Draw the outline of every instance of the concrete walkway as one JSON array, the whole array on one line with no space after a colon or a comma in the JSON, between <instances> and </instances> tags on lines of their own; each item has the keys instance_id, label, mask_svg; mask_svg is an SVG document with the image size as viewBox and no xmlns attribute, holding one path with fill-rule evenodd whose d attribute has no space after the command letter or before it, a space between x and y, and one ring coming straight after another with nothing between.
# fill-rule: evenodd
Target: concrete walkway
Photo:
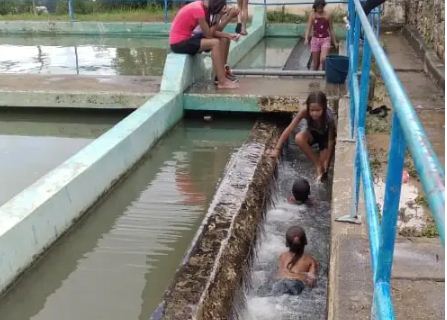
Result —
<instances>
[{"instance_id":1,"label":"concrete walkway","mask_svg":"<svg viewBox=\"0 0 447 320\"><path fill-rule=\"evenodd\" d=\"M444 319L445 314L444 281L444 250L438 239L403 237L399 237L396 242L392 277L393 302L397 319ZM370 256L367 232L362 208L361 225L346 224L333 221L332 226L331 260L329 304L329 319L369 319L371 314L372 290L372 276L370 268ZM411 99L419 115L441 163L444 163L445 140L444 135L444 94L425 73L422 61L399 31L382 36L387 53ZM347 100L340 102L339 120L334 175L332 212L333 219L349 213L352 194L352 160L354 152L354 144L349 142ZM389 105L389 100L384 99L384 103Z\"/></svg>"},{"instance_id":2,"label":"concrete walkway","mask_svg":"<svg viewBox=\"0 0 447 320\"><path fill-rule=\"evenodd\" d=\"M160 87L161 77L147 76L101 76L67 75L2 74L0 77L0 106L13 107L43 107L102 108L136 108L143 104L148 98L154 95L158 92Z\"/></svg>"}]
</instances>

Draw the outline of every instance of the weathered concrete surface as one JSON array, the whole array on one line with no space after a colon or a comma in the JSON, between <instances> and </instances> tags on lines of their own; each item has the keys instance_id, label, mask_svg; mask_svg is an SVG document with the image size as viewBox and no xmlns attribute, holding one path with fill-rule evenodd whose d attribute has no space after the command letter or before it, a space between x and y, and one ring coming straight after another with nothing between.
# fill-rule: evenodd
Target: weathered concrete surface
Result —
<instances>
[{"instance_id":1,"label":"weathered concrete surface","mask_svg":"<svg viewBox=\"0 0 447 320\"><path fill-rule=\"evenodd\" d=\"M309 93L316 90L321 90L327 92L328 97L338 97L344 93L345 89L344 85L334 85L326 84L324 80L316 78L312 79L303 79L268 77L241 77L239 82L240 87L236 89L226 90L218 90L212 82L200 82L193 85L184 95L184 104L185 110L208 110L231 111L262 112L296 112L303 105Z\"/></svg>"},{"instance_id":2,"label":"weathered concrete surface","mask_svg":"<svg viewBox=\"0 0 447 320\"><path fill-rule=\"evenodd\" d=\"M148 76L93 76L71 75L40 75L4 74L0 76L0 106L35 107L94 108L137 108L143 104L147 99L156 94L159 90L161 78Z\"/></svg>"},{"instance_id":3,"label":"weathered concrete surface","mask_svg":"<svg viewBox=\"0 0 447 320\"><path fill-rule=\"evenodd\" d=\"M406 24L407 24L415 28L424 40L424 41L429 47L433 48L436 53L441 60L444 60L445 44L445 0L427 0L425 1L405 1L406 11Z\"/></svg>"},{"instance_id":4,"label":"weathered concrete surface","mask_svg":"<svg viewBox=\"0 0 447 320\"><path fill-rule=\"evenodd\" d=\"M401 25L405 23L405 5L407 1L405 0L389 0L384 3L384 8L383 12L382 23L384 26L397 25Z\"/></svg>"},{"instance_id":5,"label":"weathered concrete surface","mask_svg":"<svg viewBox=\"0 0 447 320\"><path fill-rule=\"evenodd\" d=\"M424 41L413 27L407 25L403 27L402 32L405 37L412 46L417 53L419 57L423 62L425 72L430 75L441 89L445 91L445 67L444 63L438 56L434 50L426 46Z\"/></svg>"},{"instance_id":6,"label":"weathered concrete surface","mask_svg":"<svg viewBox=\"0 0 447 320\"><path fill-rule=\"evenodd\" d=\"M268 193L267 191L274 172L275 160L266 154L266 150L275 144L279 135L279 130L274 124L258 121L247 141L229 163L228 170L217 191L206 216L196 235L191 247L178 271L172 284L165 294L164 302L154 317L173 320L200 319L227 319L233 302L233 294L240 284L244 267L256 234L257 227L263 216L263 212Z\"/></svg>"}]
</instances>

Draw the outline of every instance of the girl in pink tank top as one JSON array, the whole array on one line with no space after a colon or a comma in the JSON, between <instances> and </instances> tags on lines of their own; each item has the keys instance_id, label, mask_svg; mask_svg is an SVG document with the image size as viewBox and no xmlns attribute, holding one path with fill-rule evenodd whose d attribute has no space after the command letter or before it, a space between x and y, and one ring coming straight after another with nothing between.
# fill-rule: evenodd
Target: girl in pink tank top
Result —
<instances>
[{"instance_id":1,"label":"girl in pink tank top","mask_svg":"<svg viewBox=\"0 0 447 320\"><path fill-rule=\"evenodd\" d=\"M313 11L309 16L309 18L305 36L305 43L306 45L310 44L312 55L312 70L324 70L324 64L331 47L332 42L336 48L338 45L332 25L331 15L324 10L326 3L324 0L315 0L313 7Z\"/></svg>"}]
</instances>

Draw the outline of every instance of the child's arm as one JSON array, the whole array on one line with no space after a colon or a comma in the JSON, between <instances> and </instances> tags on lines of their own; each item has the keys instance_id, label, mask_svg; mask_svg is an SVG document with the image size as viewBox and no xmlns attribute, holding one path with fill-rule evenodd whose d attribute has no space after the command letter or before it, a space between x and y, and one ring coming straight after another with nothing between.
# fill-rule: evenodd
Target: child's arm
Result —
<instances>
[{"instance_id":1,"label":"child's arm","mask_svg":"<svg viewBox=\"0 0 447 320\"><path fill-rule=\"evenodd\" d=\"M304 40L304 44L307 45L309 43L311 31L312 31L312 27L314 18L314 12L310 13L309 17L305 34Z\"/></svg>"},{"instance_id":2,"label":"child's arm","mask_svg":"<svg viewBox=\"0 0 447 320\"><path fill-rule=\"evenodd\" d=\"M323 162L324 170L327 171L333 154L335 145L335 127L333 123L329 128L328 143L328 156L324 164Z\"/></svg>"},{"instance_id":3,"label":"child's arm","mask_svg":"<svg viewBox=\"0 0 447 320\"><path fill-rule=\"evenodd\" d=\"M211 27L208 24L205 18L204 17L199 19L199 24L205 38L212 38L214 33L214 30L215 26Z\"/></svg>"},{"instance_id":4,"label":"child's arm","mask_svg":"<svg viewBox=\"0 0 447 320\"><path fill-rule=\"evenodd\" d=\"M333 26L332 15L329 14L329 24L331 40L335 47L338 47L338 44L335 33L335 30Z\"/></svg>"},{"instance_id":5,"label":"child's arm","mask_svg":"<svg viewBox=\"0 0 447 320\"><path fill-rule=\"evenodd\" d=\"M316 285L316 281L318 276L319 265L318 261L313 258L314 257L309 256L310 260L310 265L308 273L308 283L307 283L309 287L313 287Z\"/></svg>"},{"instance_id":6,"label":"child's arm","mask_svg":"<svg viewBox=\"0 0 447 320\"><path fill-rule=\"evenodd\" d=\"M289 136L292 131L305 116L307 111L306 110L302 110L296 115L288 126L282 133L274 149L274 155L277 156L281 150L282 146Z\"/></svg>"}]
</instances>

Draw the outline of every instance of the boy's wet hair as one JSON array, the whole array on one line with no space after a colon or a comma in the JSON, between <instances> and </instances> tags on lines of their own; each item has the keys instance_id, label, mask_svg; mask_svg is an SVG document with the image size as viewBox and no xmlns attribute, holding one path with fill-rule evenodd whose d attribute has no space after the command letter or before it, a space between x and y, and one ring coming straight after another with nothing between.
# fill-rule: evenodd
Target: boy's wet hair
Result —
<instances>
[{"instance_id":1,"label":"boy's wet hair","mask_svg":"<svg viewBox=\"0 0 447 320\"><path fill-rule=\"evenodd\" d=\"M323 8L326 4L327 3L323 0L315 0L313 5L312 7L315 11L318 7L322 6Z\"/></svg>"},{"instance_id":2,"label":"boy's wet hair","mask_svg":"<svg viewBox=\"0 0 447 320\"><path fill-rule=\"evenodd\" d=\"M308 199L310 192L310 187L309 183L306 179L302 178L299 178L294 181L292 188L292 194L296 201L304 202Z\"/></svg>"},{"instance_id":3,"label":"boy's wet hair","mask_svg":"<svg viewBox=\"0 0 447 320\"><path fill-rule=\"evenodd\" d=\"M290 262L287 265L287 267L290 271L296 263L302 256L304 252L304 249L307 244L307 240L305 232L302 227L296 225L289 228L286 233L286 245L289 249L294 255Z\"/></svg>"}]
</instances>

